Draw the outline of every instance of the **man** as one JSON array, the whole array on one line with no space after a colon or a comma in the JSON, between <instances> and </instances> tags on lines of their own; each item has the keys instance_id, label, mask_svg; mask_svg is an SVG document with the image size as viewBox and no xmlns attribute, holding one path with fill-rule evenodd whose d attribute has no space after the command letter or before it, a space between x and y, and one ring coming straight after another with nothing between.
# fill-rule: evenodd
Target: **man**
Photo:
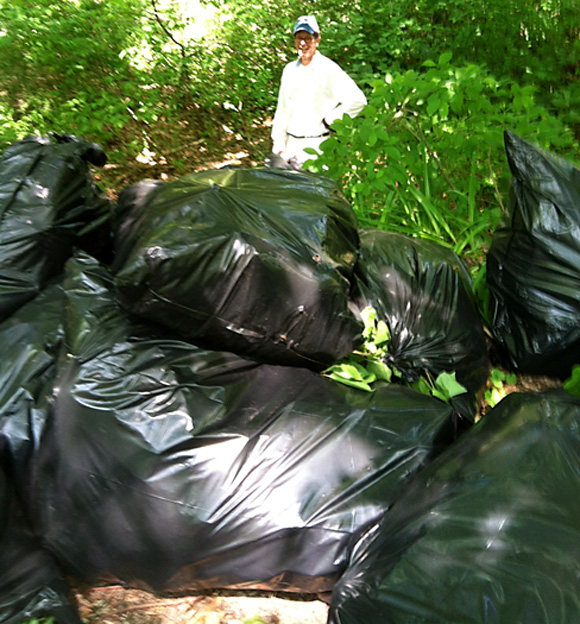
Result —
<instances>
[{"instance_id":1,"label":"man","mask_svg":"<svg viewBox=\"0 0 580 624\"><path fill-rule=\"evenodd\" d=\"M367 103L365 95L352 79L335 62L316 51L321 40L319 27L314 16L307 15L298 18L293 31L298 60L290 63L283 70L276 111L272 126L273 153L287 162L295 163L299 168L305 161L315 157L303 151L309 147L318 150L321 143L328 137L332 123L347 114L354 118Z\"/></svg>"}]
</instances>

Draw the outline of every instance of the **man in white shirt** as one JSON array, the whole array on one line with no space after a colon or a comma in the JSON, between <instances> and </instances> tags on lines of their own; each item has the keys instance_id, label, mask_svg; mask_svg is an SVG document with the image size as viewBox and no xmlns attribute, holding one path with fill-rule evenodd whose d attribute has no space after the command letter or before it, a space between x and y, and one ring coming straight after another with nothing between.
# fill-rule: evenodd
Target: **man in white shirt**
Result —
<instances>
[{"instance_id":1,"label":"man in white shirt","mask_svg":"<svg viewBox=\"0 0 580 624\"><path fill-rule=\"evenodd\" d=\"M295 43L299 59L286 65L283 71L276 110L271 134L273 142L272 152L287 162L297 163L298 167L305 161L316 157L305 152L305 148L310 147L318 150L321 143L328 137L332 123L347 114L354 118L367 103L365 95L352 79L333 61L317 51L321 39L318 25L314 16L300 16L297 21L293 31Z\"/></svg>"}]
</instances>

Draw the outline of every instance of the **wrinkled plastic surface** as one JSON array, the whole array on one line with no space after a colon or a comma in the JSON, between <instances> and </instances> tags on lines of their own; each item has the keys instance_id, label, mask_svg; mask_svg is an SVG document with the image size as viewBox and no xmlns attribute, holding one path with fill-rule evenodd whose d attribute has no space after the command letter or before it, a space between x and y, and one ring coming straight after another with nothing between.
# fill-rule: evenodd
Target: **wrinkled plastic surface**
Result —
<instances>
[{"instance_id":1,"label":"wrinkled plastic surface","mask_svg":"<svg viewBox=\"0 0 580 624\"><path fill-rule=\"evenodd\" d=\"M43 429L46 404L51 394L56 371L56 355L60 345L61 331L61 313L64 302L63 292L58 284L53 284L45 289L38 297L26 304L0 325L0 378L1 382L0 399L0 462L8 471L22 496L22 485L28 462L34 450L39 444Z\"/></svg>"},{"instance_id":2,"label":"wrinkled plastic surface","mask_svg":"<svg viewBox=\"0 0 580 624\"><path fill-rule=\"evenodd\" d=\"M235 168L200 172L166 184L144 182L125 190L120 197L115 260L116 284L120 299L129 310L167 326L203 346L248 355L267 363L298 365L319 370L351 352L360 340L361 326L349 306L350 277L356 260L358 233L355 215L333 180L313 174L266 169Z\"/></svg>"},{"instance_id":3,"label":"wrinkled plastic surface","mask_svg":"<svg viewBox=\"0 0 580 624\"><path fill-rule=\"evenodd\" d=\"M491 294L494 333L507 366L518 371L564 378L569 376L573 364L580 362L580 172L573 164L543 150L513 134L505 133L505 143L508 162L513 176L509 204L509 220L494 232L487 260L487 284Z\"/></svg>"},{"instance_id":4,"label":"wrinkled plastic surface","mask_svg":"<svg viewBox=\"0 0 580 624\"><path fill-rule=\"evenodd\" d=\"M402 387L382 388L372 395L351 390L303 368L260 365L232 354L203 350L128 315L116 302L106 272L86 256L69 263L64 344L45 436L32 462L32 517L37 519L44 544L56 556L66 572L89 581L116 581L163 591L179 591L215 587L251 587L313 592L328 592L346 564L350 539L384 512L413 473L452 439L452 412L449 405Z\"/></svg>"},{"instance_id":5,"label":"wrinkled plastic surface","mask_svg":"<svg viewBox=\"0 0 580 624\"><path fill-rule=\"evenodd\" d=\"M10 479L6 475L0 464L0 621L4 624L18 624L30 618L48 615L54 617L59 624L80 624L81 620L67 601L67 587L61 574L50 554L42 549L40 542L28 526L19 504Z\"/></svg>"},{"instance_id":6,"label":"wrinkled plastic surface","mask_svg":"<svg viewBox=\"0 0 580 624\"><path fill-rule=\"evenodd\" d=\"M394 365L408 382L413 382L426 371L435 377L442 372L455 372L457 380L468 389L470 395L456 398L455 403L465 416L473 417L475 409L475 395L486 383L488 368L488 357L483 325L472 290L469 273L457 255L450 250L434 242L414 239L401 234L374 230L362 230L360 255L355 274L356 296L360 309L371 304L386 322L390 330L389 363Z\"/></svg>"},{"instance_id":7,"label":"wrinkled plastic surface","mask_svg":"<svg viewBox=\"0 0 580 624\"><path fill-rule=\"evenodd\" d=\"M90 583L118 583L170 593L225 587L328 593L347 569L336 589L332 615L336 622L382 622L387 604L394 621L423 621L432 605L462 586L468 607L474 594L507 622L524 602L535 615L534 597L556 591L534 572L556 552L559 564L549 569L562 588L560 607L575 615L570 589L577 574L568 566L577 536L570 519L578 510L560 503L570 494L578 449L571 444L560 452L551 446L561 399L534 420L534 402L512 417L506 412L461 439L444 463L436 459L454 438L454 408L395 384L367 394L335 383L311 371L350 353L361 336L355 308L372 303L390 324L392 361L410 381L423 371L453 370L473 394L485 380L481 325L472 297L467 272L457 257L441 247L390 234L365 232L355 281L359 238L354 216L334 183L324 177L289 171L231 169L196 174L173 183L143 182L124 191L116 218L116 258L110 274L106 266L109 208L88 177L85 160L102 164L98 149L80 139L66 136L18 143L2 157L0 175L1 237L13 228L35 225L38 236L27 289L7 295L0 331L0 614L2 624L47 614L66 624L79 624L66 599L62 573ZM469 571L454 568L476 528L480 531ZM508 547L482 555L477 549L483 528ZM63 280L57 275L73 248L91 243L101 263L82 252L69 259ZM528 548L530 516L539 517L542 548ZM501 584L512 573L539 590L529 599L520 582ZM550 512L559 513L562 537L553 542ZM419 564L413 558L420 544L437 553L438 569L420 549ZM430 570L438 584L422 585L418 568ZM462 603L435 620L470 612ZM554 485L550 465L564 474L563 485ZM421 609L406 618L416 595L423 601ZM502 512L515 528L505 540ZM405 588L391 601L391 581ZM504 560L514 567L493 576ZM20 244L14 246L15 267L21 261ZM443 587L436 601L425 591ZM351 297L351 283L357 283L356 304ZM446 547L460 556L446 561ZM456 583L448 592L446 571Z\"/></svg>"},{"instance_id":8,"label":"wrinkled plastic surface","mask_svg":"<svg viewBox=\"0 0 580 624\"><path fill-rule=\"evenodd\" d=\"M46 402L51 392L55 373L55 360L60 338L60 319L64 296L58 285L50 285L36 298L22 307L7 320L0 324L0 351L3 356L0 361L0 621L4 624L16 624L33 617L52 616L61 624L80 624L80 620L67 600L68 588L52 556L44 549L38 536L33 530L24 511L28 492L28 464L42 437Z\"/></svg>"},{"instance_id":9,"label":"wrinkled plastic surface","mask_svg":"<svg viewBox=\"0 0 580 624\"><path fill-rule=\"evenodd\" d=\"M51 137L33 137L14 144L0 156L0 320L4 319L42 290L50 279L60 272L74 245L82 246L94 253L101 251L110 253L110 237L106 240L109 250L103 249L105 242L101 241L103 228L110 232L111 203L99 192L92 179L87 163L104 164L105 156L97 145L69 135L55 135Z\"/></svg>"},{"instance_id":10,"label":"wrinkled plastic surface","mask_svg":"<svg viewBox=\"0 0 580 624\"><path fill-rule=\"evenodd\" d=\"M390 512L355 547L352 565L335 587L329 620L330 624L367 624L371 622L459 624L495 624L514 623L537 624L577 624L580 620L580 496L580 400L561 391L542 394L511 394L481 421L418 475Z\"/></svg>"}]
</instances>

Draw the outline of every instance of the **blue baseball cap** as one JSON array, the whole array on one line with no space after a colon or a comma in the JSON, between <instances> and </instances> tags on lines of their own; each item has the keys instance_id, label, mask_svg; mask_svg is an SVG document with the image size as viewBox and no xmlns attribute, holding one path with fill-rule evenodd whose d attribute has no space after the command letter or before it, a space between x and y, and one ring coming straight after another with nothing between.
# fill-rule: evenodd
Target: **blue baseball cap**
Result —
<instances>
[{"instance_id":1,"label":"blue baseball cap","mask_svg":"<svg viewBox=\"0 0 580 624\"><path fill-rule=\"evenodd\" d=\"M320 32L317 21L315 17L310 15L305 15L299 17L296 22L295 26L293 30L294 36L298 31L303 30L313 35L319 34Z\"/></svg>"}]
</instances>

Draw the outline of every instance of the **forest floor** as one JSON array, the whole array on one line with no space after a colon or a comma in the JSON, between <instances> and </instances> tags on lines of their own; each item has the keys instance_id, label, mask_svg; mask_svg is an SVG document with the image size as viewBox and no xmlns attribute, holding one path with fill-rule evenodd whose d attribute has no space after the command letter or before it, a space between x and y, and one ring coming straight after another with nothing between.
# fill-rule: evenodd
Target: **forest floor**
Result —
<instances>
[{"instance_id":1,"label":"forest floor","mask_svg":"<svg viewBox=\"0 0 580 624\"><path fill-rule=\"evenodd\" d=\"M248 128L248 136L223 130L211 137L199 138L199 129L181 126L179 140L170 140L168 133L172 131L162 125L157 128L153 137L153 130L145 143L151 145L151 149L144 147L141 153L134 158L127 158L125 150L120 146L111 149L109 162L102 168L93 168L92 173L99 186L103 188L112 199L116 199L120 191L131 184L147 179L163 180L167 181L194 172L231 166L246 166L253 167L262 165L271 149L271 120ZM155 151L153 144L168 145L163 151Z\"/></svg>"},{"instance_id":2,"label":"forest floor","mask_svg":"<svg viewBox=\"0 0 580 624\"><path fill-rule=\"evenodd\" d=\"M223 591L178 597L162 597L141 590L129 589L119 586L109 586L93 588L74 588L74 595L82 621L86 624L325 624L329 607L323 602L309 595L283 596L282 594L265 592L229 592Z\"/></svg>"},{"instance_id":3,"label":"forest floor","mask_svg":"<svg viewBox=\"0 0 580 624\"><path fill-rule=\"evenodd\" d=\"M325 624L329 606L312 595L286 595L274 592L238 591L221 591L177 597L165 597L116 585L103 587L85 587L72 584L72 599L76 601L83 624ZM258 132L252 131L253 141L245 141L239 136L224 136L210 149L195 141L181 155L180 159L188 172L231 166L259 166L269 151L269 128L261 128ZM165 157L149 153L131 163L111 163L102 170L93 170L93 177L113 200L121 190L132 183L146 179L170 180L185 173L183 164L177 168ZM560 381L546 377L518 375L516 385L503 387L506 392L537 392L561 386ZM482 400L482 414L487 409Z\"/></svg>"}]
</instances>

